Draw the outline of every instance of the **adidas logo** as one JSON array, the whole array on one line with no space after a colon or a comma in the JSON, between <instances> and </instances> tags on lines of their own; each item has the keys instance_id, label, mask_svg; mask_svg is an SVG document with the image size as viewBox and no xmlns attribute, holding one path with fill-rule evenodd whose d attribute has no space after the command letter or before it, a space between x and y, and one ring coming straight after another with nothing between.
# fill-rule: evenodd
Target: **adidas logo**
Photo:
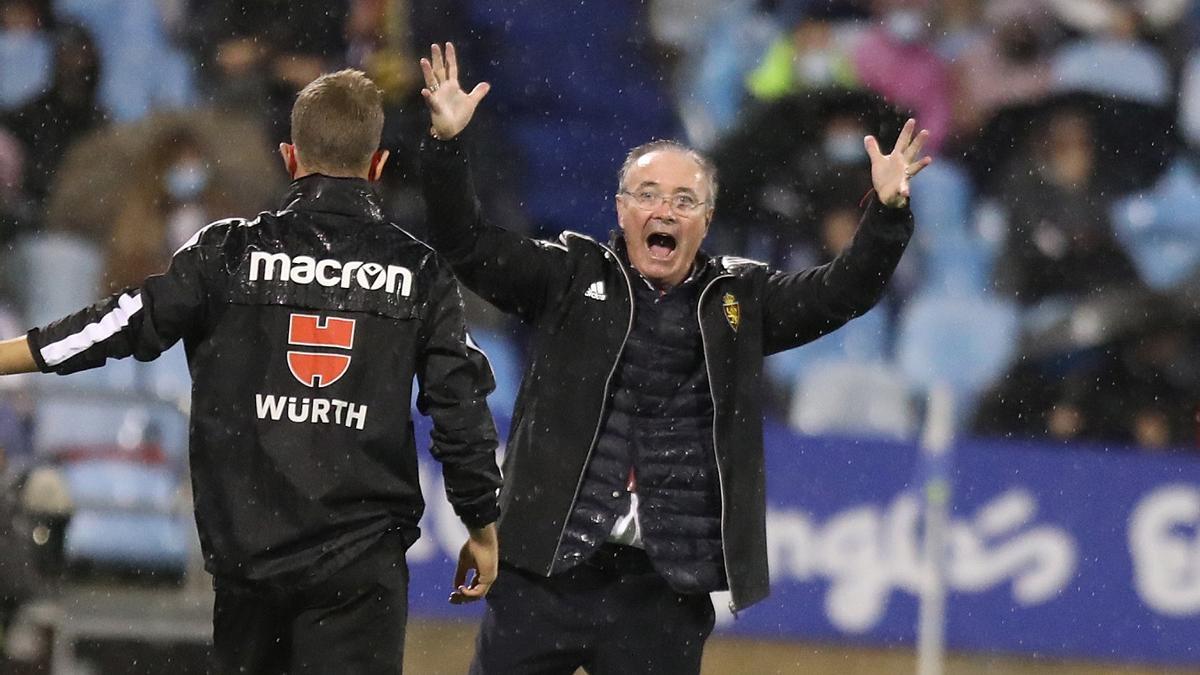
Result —
<instances>
[{"instance_id":1,"label":"adidas logo","mask_svg":"<svg viewBox=\"0 0 1200 675\"><path fill-rule=\"evenodd\" d=\"M591 284L589 288L584 292L585 297L600 301L606 301L606 296L604 281L598 281Z\"/></svg>"}]
</instances>

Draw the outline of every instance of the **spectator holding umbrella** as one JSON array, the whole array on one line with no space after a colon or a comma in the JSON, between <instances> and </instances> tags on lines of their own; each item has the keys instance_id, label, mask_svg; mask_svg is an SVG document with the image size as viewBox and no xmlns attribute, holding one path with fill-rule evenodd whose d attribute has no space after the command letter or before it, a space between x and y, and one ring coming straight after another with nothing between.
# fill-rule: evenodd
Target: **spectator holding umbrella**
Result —
<instances>
[{"instance_id":1,"label":"spectator holding umbrella","mask_svg":"<svg viewBox=\"0 0 1200 675\"><path fill-rule=\"evenodd\" d=\"M1064 108L1051 114L1043 132L1034 137L1029 158L1013 173L1014 179L1000 193L1005 195L1009 219L1008 234L995 270L997 289L1028 305L1054 295L1077 299L1104 288L1137 285L1139 280L1131 260L1114 236L1108 214L1111 198L1096 186L1097 164L1093 128L1088 117L1076 109Z\"/></svg>"}]
</instances>

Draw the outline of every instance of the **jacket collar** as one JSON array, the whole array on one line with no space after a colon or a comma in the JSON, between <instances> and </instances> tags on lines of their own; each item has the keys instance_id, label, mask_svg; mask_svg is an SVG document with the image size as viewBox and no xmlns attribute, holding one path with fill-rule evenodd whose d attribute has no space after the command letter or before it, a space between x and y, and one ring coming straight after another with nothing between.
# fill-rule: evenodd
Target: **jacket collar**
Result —
<instances>
[{"instance_id":1,"label":"jacket collar","mask_svg":"<svg viewBox=\"0 0 1200 675\"><path fill-rule=\"evenodd\" d=\"M332 177L319 174L311 174L292 182L282 201L282 211L306 211L335 214L373 221L382 221L384 217L381 200L373 186L365 179L355 178Z\"/></svg>"}]
</instances>

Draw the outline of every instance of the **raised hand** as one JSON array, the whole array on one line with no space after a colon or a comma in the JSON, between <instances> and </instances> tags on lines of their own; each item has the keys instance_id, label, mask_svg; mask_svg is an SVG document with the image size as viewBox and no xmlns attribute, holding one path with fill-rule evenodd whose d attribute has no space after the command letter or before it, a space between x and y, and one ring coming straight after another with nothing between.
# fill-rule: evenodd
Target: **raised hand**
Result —
<instances>
[{"instance_id":1,"label":"raised hand","mask_svg":"<svg viewBox=\"0 0 1200 675\"><path fill-rule=\"evenodd\" d=\"M420 64L426 86L420 91L430 110L433 137L448 140L459 134L469 123L478 105L491 88L487 82L478 83L469 94L460 87L455 47L447 41L443 58L443 49L437 44L432 44L430 58L420 58Z\"/></svg>"},{"instance_id":2,"label":"raised hand","mask_svg":"<svg viewBox=\"0 0 1200 675\"><path fill-rule=\"evenodd\" d=\"M881 202L890 207L901 207L906 206L910 195L910 182L913 177L932 162L932 158L928 156L918 159L921 149L929 135L928 130L922 130L914 136L916 121L910 118L906 122L899 135L891 153L887 155L882 154L877 139L871 135L864 137L864 143L870 159L873 186Z\"/></svg>"}]
</instances>

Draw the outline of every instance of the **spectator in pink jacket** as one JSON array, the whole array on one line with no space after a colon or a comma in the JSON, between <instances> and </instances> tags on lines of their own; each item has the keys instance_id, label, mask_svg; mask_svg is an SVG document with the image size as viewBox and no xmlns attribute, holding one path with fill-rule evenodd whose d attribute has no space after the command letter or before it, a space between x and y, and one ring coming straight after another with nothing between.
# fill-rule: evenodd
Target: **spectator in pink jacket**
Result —
<instances>
[{"instance_id":1,"label":"spectator in pink jacket","mask_svg":"<svg viewBox=\"0 0 1200 675\"><path fill-rule=\"evenodd\" d=\"M854 53L854 62L859 78L864 86L882 95L897 107L910 110L931 133L925 148L934 155L941 149L951 128L953 103L952 80L948 65L933 50L928 42L930 14L926 0L875 0L872 5L872 13L878 23L864 34Z\"/></svg>"}]
</instances>

